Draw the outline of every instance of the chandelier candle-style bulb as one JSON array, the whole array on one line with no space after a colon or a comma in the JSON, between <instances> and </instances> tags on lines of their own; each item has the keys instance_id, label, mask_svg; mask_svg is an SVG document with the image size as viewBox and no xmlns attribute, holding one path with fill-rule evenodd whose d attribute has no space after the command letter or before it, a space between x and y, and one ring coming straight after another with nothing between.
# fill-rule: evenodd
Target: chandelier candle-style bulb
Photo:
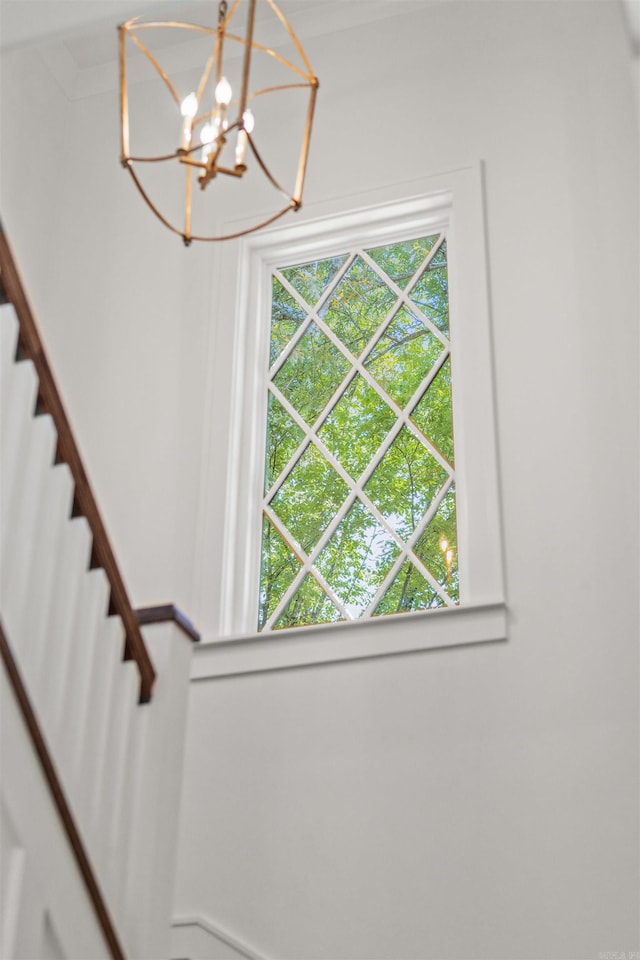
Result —
<instances>
[{"instance_id":1,"label":"chandelier candle-style bulb","mask_svg":"<svg viewBox=\"0 0 640 960\"><path fill-rule=\"evenodd\" d=\"M147 205L163 224L189 245L193 240L212 241L231 239L258 230L301 206L318 83L301 44L275 0L213 0L208 24L132 19L119 26L121 161ZM225 191L231 177L243 182L250 175L254 209L266 211L254 217L252 225L224 234L212 235L207 225L216 218L217 203L203 199L203 193ZM176 43L181 42L191 70L198 70L192 91L183 97L167 63ZM150 69L156 83L129 84L127 59L135 54L135 77ZM181 113L179 144L175 145L177 129L161 119L168 115L167 100ZM236 222L252 223L238 190L239 206ZM254 135L254 110L260 119L258 134ZM278 117L277 129L265 121L269 117ZM160 42L163 34L180 39ZM163 149L153 148L151 143L165 144Z\"/></svg>"},{"instance_id":2,"label":"chandelier candle-style bulb","mask_svg":"<svg viewBox=\"0 0 640 960\"><path fill-rule=\"evenodd\" d=\"M202 146L201 153L201 162L205 164L207 163L209 155L213 149L212 145L216 137L216 130L213 124L209 123L205 123L201 129L200 138Z\"/></svg>"},{"instance_id":3,"label":"chandelier candle-style bulb","mask_svg":"<svg viewBox=\"0 0 640 960\"><path fill-rule=\"evenodd\" d=\"M198 100L195 93L191 92L182 102L180 106L180 111L183 118L181 136L180 149L187 152L191 146L193 122L198 110Z\"/></svg>"},{"instance_id":4,"label":"chandelier candle-style bulb","mask_svg":"<svg viewBox=\"0 0 640 960\"><path fill-rule=\"evenodd\" d=\"M215 89L215 99L218 105L226 107L230 104L232 97L232 89L226 77L223 76L218 83Z\"/></svg>"},{"instance_id":5,"label":"chandelier candle-style bulb","mask_svg":"<svg viewBox=\"0 0 640 960\"><path fill-rule=\"evenodd\" d=\"M246 170L245 164L246 154L248 143L248 135L253 131L255 124L255 119L251 110L247 109L244 113L242 119L242 126L238 133L235 156L235 163L236 169Z\"/></svg>"},{"instance_id":6,"label":"chandelier candle-style bulb","mask_svg":"<svg viewBox=\"0 0 640 960\"><path fill-rule=\"evenodd\" d=\"M216 138L228 128L228 122L225 115L226 109L232 101L232 89L226 77L223 76L216 86L214 95L217 106L217 110L214 120L215 134Z\"/></svg>"}]
</instances>

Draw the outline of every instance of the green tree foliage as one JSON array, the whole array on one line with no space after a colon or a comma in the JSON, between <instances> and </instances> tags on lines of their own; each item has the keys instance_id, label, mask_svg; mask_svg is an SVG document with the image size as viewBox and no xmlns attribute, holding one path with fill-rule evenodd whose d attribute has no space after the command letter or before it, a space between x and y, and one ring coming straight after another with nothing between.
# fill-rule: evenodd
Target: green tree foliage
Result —
<instances>
[{"instance_id":1,"label":"green tree foliage","mask_svg":"<svg viewBox=\"0 0 640 960\"><path fill-rule=\"evenodd\" d=\"M403 305L397 313L366 359L365 365L378 382L401 407L405 406L442 352L443 344L426 326Z\"/></svg>"},{"instance_id":2,"label":"green tree foliage","mask_svg":"<svg viewBox=\"0 0 640 960\"><path fill-rule=\"evenodd\" d=\"M408 540L427 510L431 502L445 482L448 475L423 444L404 426L387 451L365 487L365 491L394 529L404 540Z\"/></svg>"},{"instance_id":3,"label":"green tree foliage","mask_svg":"<svg viewBox=\"0 0 640 960\"><path fill-rule=\"evenodd\" d=\"M309 553L318 541L321 535L348 495L348 487L315 447L309 445L276 494L271 502L271 506L305 552Z\"/></svg>"},{"instance_id":4,"label":"green tree foliage","mask_svg":"<svg viewBox=\"0 0 640 960\"><path fill-rule=\"evenodd\" d=\"M454 463L446 251L445 239L436 235L286 268L273 275L270 363L277 366L269 396L264 494L280 530L265 515L263 525L259 630L273 617L275 629L431 608L459 601L455 491L452 481ZM315 556L310 571L296 580L303 560ZM411 422L397 422L401 409ZM297 588L284 598L295 579Z\"/></svg>"},{"instance_id":5,"label":"green tree foliage","mask_svg":"<svg viewBox=\"0 0 640 960\"><path fill-rule=\"evenodd\" d=\"M348 255L345 255L292 267L282 270L282 275L289 281L296 291L310 307L314 307L319 300L328 285L345 263Z\"/></svg>"},{"instance_id":6,"label":"green tree foliage","mask_svg":"<svg viewBox=\"0 0 640 960\"><path fill-rule=\"evenodd\" d=\"M434 245L438 239L438 235L433 235L428 237L407 241L398 244L388 245L366 251L369 255L401 289L405 289L417 270L423 263Z\"/></svg>"},{"instance_id":7,"label":"green tree foliage","mask_svg":"<svg viewBox=\"0 0 640 960\"><path fill-rule=\"evenodd\" d=\"M315 323L311 323L291 354L274 379L274 383L308 424L312 425L349 369L348 361Z\"/></svg>"},{"instance_id":8,"label":"green tree foliage","mask_svg":"<svg viewBox=\"0 0 640 960\"><path fill-rule=\"evenodd\" d=\"M428 438L453 467L454 464L453 421L452 412L451 382L451 361L448 357L440 368L429 387L411 413L411 419L421 430L426 438Z\"/></svg>"},{"instance_id":9,"label":"green tree foliage","mask_svg":"<svg viewBox=\"0 0 640 960\"><path fill-rule=\"evenodd\" d=\"M446 258L446 243L443 243L436 255L412 287L410 291L410 298L420 309L445 335L449 336L449 315Z\"/></svg>"},{"instance_id":10,"label":"green tree foliage","mask_svg":"<svg viewBox=\"0 0 640 960\"><path fill-rule=\"evenodd\" d=\"M361 257L357 256L340 283L320 310L320 315L330 328L355 357L359 357L369 341L385 318L395 301L395 296L383 280Z\"/></svg>"},{"instance_id":11,"label":"green tree foliage","mask_svg":"<svg viewBox=\"0 0 640 960\"><path fill-rule=\"evenodd\" d=\"M377 616L387 614L407 612L418 609L425 609L444 605L441 598L411 562L407 560L376 608L373 615Z\"/></svg>"},{"instance_id":12,"label":"green tree foliage","mask_svg":"<svg viewBox=\"0 0 640 960\"><path fill-rule=\"evenodd\" d=\"M299 562L293 553L286 545L268 519L263 517L262 562L258 629L261 630L273 612L278 601L287 590L300 567Z\"/></svg>"},{"instance_id":13,"label":"green tree foliage","mask_svg":"<svg viewBox=\"0 0 640 960\"><path fill-rule=\"evenodd\" d=\"M339 598L353 616L360 616L370 603L400 552L395 542L360 501L356 500L318 558L316 566Z\"/></svg>"},{"instance_id":14,"label":"green tree foliage","mask_svg":"<svg viewBox=\"0 0 640 960\"><path fill-rule=\"evenodd\" d=\"M270 393L268 399L268 424L266 450L265 477L265 492L270 489L298 447L304 436L302 431L285 410L276 398Z\"/></svg>"},{"instance_id":15,"label":"green tree foliage","mask_svg":"<svg viewBox=\"0 0 640 960\"><path fill-rule=\"evenodd\" d=\"M359 373L352 381L325 420L319 431L319 438L347 471L354 480L358 479L370 462L372 455L384 440L395 423L396 417L388 405ZM358 442L344 443L347 436L358 437Z\"/></svg>"},{"instance_id":16,"label":"green tree foliage","mask_svg":"<svg viewBox=\"0 0 640 960\"><path fill-rule=\"evenodd\" d=\"M307 317L306 312L289 292L283 286L275 277L272 284L272 317L270 363L273 364L291 338L296 332L301 323L305 321Z\"/></svg>"},{"instance_id":17,"label":"green tree foliage","mask_svg":"<svg viewBox=\"0 0 640 960\"><path fill-rule=\"evenodd\" d=\"M313 577L308 575L275 625L277 629L294 626L305 626L320 623L335 622L344 619Z\"/></svg>"}]
</instances>

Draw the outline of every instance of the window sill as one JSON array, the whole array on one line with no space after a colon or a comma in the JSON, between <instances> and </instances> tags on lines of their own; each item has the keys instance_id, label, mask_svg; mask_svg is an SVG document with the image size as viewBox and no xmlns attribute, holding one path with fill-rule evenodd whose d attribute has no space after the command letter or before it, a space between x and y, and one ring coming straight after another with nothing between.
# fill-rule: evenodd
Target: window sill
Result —
<instances>
[{"instance_id":1,"label":"window sill","mask_svg":"<svg viewBox=\"0 0 640 960\"><path fill-rule=\"evenodd\" d=\"M263 634L254 634L202 642L193 652L191 680L200 680L297 667L395 655L455 646L507 640L507 609L503 602L449 608L390 616L361 621L294 628Z\"/></svg>"}]
</instances>

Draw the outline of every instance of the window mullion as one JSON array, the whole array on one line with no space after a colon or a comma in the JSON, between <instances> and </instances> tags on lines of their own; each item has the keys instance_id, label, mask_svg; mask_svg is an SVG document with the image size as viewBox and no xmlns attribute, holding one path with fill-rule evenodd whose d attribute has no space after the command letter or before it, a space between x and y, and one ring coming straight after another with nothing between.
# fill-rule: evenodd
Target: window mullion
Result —
<instances>
[{"instance_id":1,"label":"window mullion","mask_svg":"<svg viewBox=\"0 0 640 960\"><path fill-rule=\"evenodd\" d=\"M382 450L383 455L397 435L402 425L406 425L413 435L426 446L442 468L451 474L452 469L449 463L410 418L409 413L429 387L450 355L449 349L445 349L405 406L401 408L368 371L361 361L349 354L352 366L334 392L314 423L310 428L295 409L272 382L270 389L305 435L306 439L318 445L315 439L318 430L328 414L346 390L356 374L360 373L366 381L392 410L397 419L378 451ZM303 451L305 444L303 440L269 491L269 500L275 494ZM322 452L329 459L330 455L323 444ZM382 457L378 455L374 468ZM373 471L368 469L367 480ZM338 470L342 474L342 467Z\"/></svg>"},{"instance_id":2,"label":"window mullion","mask_svg":"<svg viewBox=\"0 0 640 960\"><path fill-rule=\"evenodd\" d=\"M442 231L434 244L409 280L405 289L411 288L415 285L437 254L446 238L446 232ZM404 289L399 287L391 277L376 262L363 247L357 250L357 254L364 260L397 295L404 295Z\"/></svg>"},{"instance_id":3,"label":"window mullion","mask_svg":"<svg viewBox=\"0 0 640 960\"><path fill-rule=\"evenodd\" d=\"M355 482L331 453L310 430L309 438L334 469L349 488L349 493L319 538L318 542L308 556L313 563L337 528L357 497L360 489L359 484ZM270 493L268 500L265 496L264 509L273 512L269 502L274 498ZM287 539L293 539L289 533ZM280 520L278 526L282 525Z\"/></svg>"},{"instance_id":4,"label":"window mullion","mask_svg":"<svg viewBox=\"0 0 640 960\"><path fill-rule=\"evenodd\" d=\"M273 380L287 360L309 328L313 321L312 317L308 314L305 320L301 321L300 325L291 338L271 367L269 371L269 379Z\"/></svg>"},{"instance_id":5,"label":"window mullion","mask_svg":"<svg viewBox=\"0 0 640 960\"><path fill-rule=\"evenodd\" d=\"M291 536L288 530L269 506L265 504L263 511L278 533L287 547L293 552L302 565L294 577L291 583L277 604L272 614L262 628L262 632L269 631L273 623L277 621L284 611L303 580L308 559L307 555Z\"/></svg>"},{"instance_id":6,"label":"window mullion","mask_svg":"<svg viewBox=\"0 0 640 960\"><path fill-rule=\"evenodd\" d=\"M449 347L449 339L439 329L420 309L409 297L409 289L413 289L427 268L434 254L435 246L411 279L410 284L404 291L389 277L385 273L365 251L359 251L359 254L376 272L389 288L396 296L397 300L401 301L401 305L405 305L412 313L419 313L418 319L423 322L427 329L441 341L444 347ZM371 342L364 351L363 355L368 354L371 348ZM437 247L439 249L444 238L443 237ZM395 313L399 307L396 303ZM377 336L373 338L377 343Z\"/></svg>"},{"instance_id":7,"label":"window mullion","mask_svg":"<svg viewBox=\"0 0 640 960\"><path fill-rule=\"evenodd\" d=\"M362 615L363 619L367 619L371 617L376 608L395 579L407 558L408 554L404 548L391 567L377 591Z\"/></svg>"},{"instance_id":8,"label":"window mullion","mask_svg":"<svg viewBox=\"0 0 640 960\"><path fill-rule=\"evenodd\" d=\"M444 483L431 502L429 507L421 521L416 526L415 530L408 539L406 543L408 550L412 551L414 546L431 522L440 507L442 502L451 488L455 481L455 476L450 476Z\"/></svg>"},{"instance_id":9,"label":"window mullion","mask_svg":"<svg viewBox=\"0 0 640 960\"><path fill-rule=\"evenodd\" d=\"M342 615L345 620L353 620L354 618L331 587L319 570L313 565L309 571Z\"/></svg>"},{"instance_id":10,"label":"window mullion","mask_svg":"<svg viewBox=\"0 0 640 960\"><path fill-rule=\"evenodd\" d=\"M352 265L356 257L356 252L350 253L342 267L338 271L332 280L327 286L313 308L316 314L333 293L340 283Z\"/></svg>"},{"instance_id":11,"label":"window mullion","mask_svg":"<svg viewBox=\"0 0 640 960\"><path fill-rule=\"evenodd\" d=\"M430 440L411 419L409 411L413 412L416 405L429 388L450 355L450 350L445 350L440 356L401 412L401 416L404 424L415 437L428 448L429 452L444 470L452 476L453 470L451 465Z\"/></svg>"},{"instance_id":12,"label":"window mullion","mask_svg":"<svg viewBox=\"0 0 640 960\"><path fill-rule=\"evenodd\" d=\"M446 232L433 230L428 242L434 244L414 270L416 248L385 249L384 265L406 285L403 290L361 246L352 245L340 267L332 274L343 255L272 269L271 274L286 292L293 322L286 312L271 317L279 342L287 341L269 371L268 391L302 438L263 497L263 515L300 565L261 630L272 631L289 608L288 622L308 622L321 593L341 618L351 620L371 617L388 590L403 587L397 579L404 565L423 584L401 601L410 608L445 602L448 606L456 602L425 565L434 563L444 578L437 548L430 534L424 562L415 553L416 545L436 516L455 481L455 469L410 416L420 404L426 405L426 426L439 443L452 443L446 404L451 404L449 377L443 381L444 395L423 399L451 356L450 340L408 296L443 247ZM398 445L400 435L409 441L407 465L401 465L398 489L392 476L388 494L370 493L381 502L379 508L364 490L377 470ZM348 516L352 538L343 542L324 576L316 564ZM432 292L430 280L424 297L443 317L449 304L445 273ZM331 395L310 425L296 408L311 412L331 389ZM281 384L291 400L273 382L295 353L295 364ZM420 512L435 476L441 484L421 517ZM415 469L437 472L416 488ZM316 515L323 497L331 499L332 508ZM294 427L286 426L286 445L295 444ZM325 495L319 477L328 477L331 469L333 478ZM339 314L326 313L337 292ZM310 548L307 553L288 528L287 523ZM382 563L392 563L376 589L375 584L382 571ZM436 430L430 429L434 413L442 421ZM377 354L371 370L365 365L374 350ZM347 281L354 264L359 264L352 283ZM406 403L407 390L423 375ZM311 307L304 298L313 299L319 289L323 291ZM445 513L446 524L455 523L455 514ZM375 588L375 594L365 608L361 605ZM360 475L354 480L342 462ZM368 335L365 347L360 351L357 344ZM351 442L346 435L354 416ZM313 332L313 343L300 343ZM327 526L318 534L319 518ZM275 512L282 508L286 523ZM397 393L401 405L386 390ZM313 465L324 464L319 475ZM349 442L360 445L350 452ZM389 308L379 308L393 298ZM336 502L340 504L327 522Z\"/></svg>"},{"instance_id":13,"label":"window mullion","mask_svg":"<svg viewBox=\"0 0 640 960\"><path fill-rule=\"evenodd\" d=\"M273 482L268 491L265 492L265 503L271 501L305 450L312 438L312 433L311 429L290 403L286 397L279 391L276 385L272 383L269 388L274 398L278 400L294 422L304 434L303 440L300 443L279 475Z\"/></svg>"},{"instance_id":14,"label":"window mullion","mask_svg":"<svg viewBox=\"0 0 640 960\"><path fill-rule=\"evenodd\" d=\"M411 561L420 571L430 583L431 585L448 605L452 605L453 601L442 586L431 573L420 558L414 553L413 548L434 518L447 494L455 481L455 476L451 475L434 498L421 522L417 526L407 543L407 554Z\"/></svg>"},{"instance_id":15,"label":"window mullion","mask_svg":"<svg viewBox=\"0 0 640 960\"><path fill-rule=\"evenodd\" d=\"M399 407L394 403L397 414L396 421L359 478L355 480L350 476L337 459L318 437L315 429L307 426L301 419L297 420L300 426L305 432L307 440L313 444L336 471L343 480L362 501L373 514L376 519L393 538L400 549L404 549L404 542L398 535L366 494L363 489L404 425L408 422ZM278 488L286 477L286 471L292 467L299 454L300 446L278 479ZM272 487L268 495L269 503L277 491ZM443 461L451 479L453 476L450 465ZM356 497L349 496L345 502L350 506ZM331 523L327 529L333 531L338 524ZM287 410L296 413L287 402ZM316 422L320 421L320 416Z\"/></svg>"},{"instance_id":16,"label":"window mullion","mask_svg":"<svg viewBox=\"0 0 640 960\"><path fill-rule=\"evenodd\" d=\"M287 546L295 555L301 565L306 565L309 556L291 535L288 529L269 504L264 504L263 509L263 513L270 521Z\"/></svg>"},{"instance_id":17,"label":"window mullion","mask_svg":"<svg viewBox=\"0 0 640 960\"><path fill-rule=\"evenodd\" d=\"M388 522L384 516L370 499L362 488L359 492L359 496L363 503L373 515L379 524L392 538L401 551L406 550L406 543L393 528Z\"/></svg>"},{"instance_id":18,"label":"window mullion","mask_svg":"<svg viewBox=\"0 0 640 960\"><path fill-rule=\"evenodd\" d=\"M403 419L404 423L415 438L426 447L431 455L446 472L452 477L454 476L454 468L429 440L420 429L409 418Z\"/></svg>"},{"instance_id":19,"label":"window mullion","mask_svg":"<svg viewBox=\"0 0 640 960\"><path fill-rule=\"evenodd\" d=\"M318 316L318 311L337 286L355 259L356 253L348 257L343 266L326 288L315 307L311 307L301 296L282 273L274 268L273 274L288 293L292 296L307 315L271 367L269 373L271 380L275 377L306 332L313 321L327 334L327 329ZM335 340L332 335L331 340L340 348L340 342Z\"/></svg>"},{"instance_id":20,"label":"window mullion","mask_svg":"<svg viewBox=\"0 0 640 960\"><path fill-rule=\"evenodd\" d=\"M264 512L285 543L294 553L302 565L276 607L272 615L263 628L263 632L270 629L273 623L278 620L301 585L307 574L311 573L334 604L348 621L353 619L320 572L314 568L314 563L335 530L346 514L355 499L353 492L345 500L311 552L307 554L292 536L287 528L270 506L265 505Z\"/></svg>"},{"instance_id":21,"label":"window mullion","mask_svg":"<svg viewBox=\"0 0 640 960\"><path fill-rule=\"evenodd\" d=\"M356 375L357 371L354 366L346 373L344 378L336 388L322 410L317 417L311 429L315 432L321 427L328 414L339 401L342 395L346 390Z\"/></svg>"},{"instance_id":22,"label":"window mullion","mask_svg":"<svg viewBox=\"0 0 640 960\"><path fill-rule=\"evenodd\" d=\"M403 544L400 554L388 572L378 590L362 615L364 619L370 617L397 575L404 562L408 559L416 566L442 598L450 605L452 601L442 590L440 586L420 560L413 552L413 547L434 517L453 482L453 478L449 478L435 497L425 515L407 542Z\"/></svg>"},{"instance_id":23,"label":"window mullion","mask_svg":"<svg viewBox=\"0 0 640 960\"><path fill-rule=\"evenodd\" d=\"M318 309L333 292L343 278L355 259L357 253L353 252L347 256L345 262L328 284L320 297L316 303L314 309ZM278 268L274 268L272 273L305 311L312 309L308 303Z\"/></svg>"},{"instance_id":24,"label":"window mullion","mask_svg":"<svg viewBox=\"0 0 640 960\"><path fill-rule=\"evenodd\" d=\"M354 365L367 382L387 404L395 414L401 426L405 425L416 438L427 447L430 453L447 472L451 473L452 467L432 443L412 421L409 414L434 380L450 353L449 350L444 350L427 375L418 387L404 408L401 408L375 379L364 366L360 360L356 360Z\"/></svg>"},{"instance_id":25,"label":"window mullion","mask_svg":"<svg viewBox=\"0 0 640 960\"><path fill-rule=\"evenodd\" d=\"M275 513L269 506L265 504L264 512L286 545L295 555L302 565L294 577L291 583L276 606L272 614L263 627L262 632L268 632L284 612L293 597L299 588L309 568L309 558L305 552L290 534L288 530Z\"/></svg>"},{"instance_id":26,"label":"window mullion","mask_svg":"<svg viewBox=\"0 0 640 960\"><path fill-rule=\"evenodd\" d=\"M412 291L429 268L434 258L441 248L446 239L446 233L442 232L439 240L434 246L426 259L414 276L403 293L403 298L409 309L414 312L433 334L438 337L445 346L449 347L450 343L450 337L443 333L423 311L410 297Z\"/></svg>"},{"instance_id":27,"label":"window mullion","mask_svg":"<svg viewBox=\"0 0 640 960\"><path fill-rule=\"evenodd\" d=\"M358 358L354 356L348 348L331 329L317 312L312 311L311 315L314 321L323 332L340 351L350 363L354 364L359 362ZM398 310L397 300L390 309L376 329L375 333L369 341L359 356L365 356L380 338L390 324Z\"/></svg>"},{"instance_id":28,"label":"window mullion","mask_svg":"<svg viewBox=\"0 0 640 960\"><path fill-rule=\"evenodd\" d=\"M446 231L443 230L437 242L433 246L425 260L418 269L407 286L407 290L412 289L420 279L426 270L430 267L431 263L441 248L446 239Z\"/></svg>"}]
</instances>

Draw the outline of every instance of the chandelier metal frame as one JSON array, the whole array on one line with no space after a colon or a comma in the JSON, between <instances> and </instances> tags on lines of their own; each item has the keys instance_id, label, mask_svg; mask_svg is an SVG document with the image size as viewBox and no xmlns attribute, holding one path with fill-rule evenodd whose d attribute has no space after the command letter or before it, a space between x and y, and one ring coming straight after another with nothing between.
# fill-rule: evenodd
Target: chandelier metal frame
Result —
<instances>
[{"instance_id":1,"label":"chandelier metal frame","mask_svg":"<svg viewBox=\"0 0 640 960\"><path fill-rule=\"evenodd\" d=\"M319 82L293 29L273 0L264 0L283 25L303 64L303 68L297 66L284 56L254 39L255 16L257 0L249 0L246 37L229 31L230 24L246 0L234 0L229 9L226 0L219 2L217 27L210 27L176 21L142 21L136 17L119 26L120 121L121 133L121 164L129 172L138 191L157 218L170 230L181 237L187 246L193 241L213 242L233 239L256 231L276 221L290 210L296 211L301 207L316 97ZM166 86L179 108L184 105L172 81L138 34L142 31L167 28L182 29L212 36L213 48L206 62L196 92L198 110L194 116L186 118L187 132L175 152L156 156L137 156L130 153L129 99L127 81L127 38L145 56ZM258 166L271 184L286 200L286 204L253 226L235 232L213 236L193 235L191 231L194 177L203 191L218 175L242 178L247 169L243 153L239 163L237 153L235 166L223 166L218 161L229 136L234 130L242 139L245 152L249 149ZM294 190L290 193L275 178L261 156L247 120L247 108L255 99L265 95L299 88L308 89L309 97ZM217 83L224 82L223 63L226 40L244 46L240 95L237 100L237 116L234 122L221 123L205 160L196 158L197 152L202 150L202 143L192 144L193 131L216 118L217 108L199 113L200 105L214 71ZM186 177L183 226L180 230L162 214L143 186L134 168L135 163L161 163L175 161L185 167ZM259 51L269 56L296 75L295 82L266 87L253 91L249 90L252 52Z\"/></svg>"}]
</instances>

